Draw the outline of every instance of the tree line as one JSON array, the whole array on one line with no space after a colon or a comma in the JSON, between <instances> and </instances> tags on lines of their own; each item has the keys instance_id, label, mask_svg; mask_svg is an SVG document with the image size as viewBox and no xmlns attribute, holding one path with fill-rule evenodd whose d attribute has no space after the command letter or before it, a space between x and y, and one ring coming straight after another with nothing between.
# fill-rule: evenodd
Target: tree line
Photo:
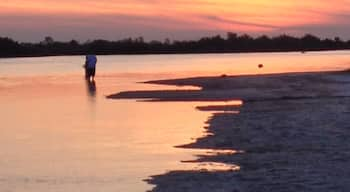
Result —
<instances>
[{"instance_id":1,"label":"tree line","mask_svg":"<svg viewBox=\"0 0 350 192\"><path fill-rule=\"evenodd\" d=\"M125 39L116 41L98 40L88 41L83 43L73 40L66 42L55 41L52 37L46 37L43 41L36 43L28 43L18 42L12 39L5 37L0 37L0 57L14 57L37 56L72 55L82 55L91 53L100 55L123 54L164 54L187 53L224 53L247 52L272 52L299 51L303 52L308 51L337 50L341 50L350 49L350 41L345 41L336 36L334 39L322 39L316 36L309 34L299 37L295 37L285 34L277 36L271 37L264 35L257 37L253 37L246 34L240 35L230 32L224 37L219 35L208 37L204 37L198 40L174 41L167 39L163 41L144 41L143 37Z\"/></svg>"}]
</instances>

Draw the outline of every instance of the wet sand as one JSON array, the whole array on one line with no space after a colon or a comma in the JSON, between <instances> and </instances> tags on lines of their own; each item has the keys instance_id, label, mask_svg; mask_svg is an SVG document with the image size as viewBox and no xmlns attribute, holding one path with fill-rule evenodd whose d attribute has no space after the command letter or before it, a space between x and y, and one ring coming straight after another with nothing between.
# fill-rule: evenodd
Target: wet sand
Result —
<instances>
[{"instance_id":1,"label":"wet sand","mask_svg":"<svg viewBox=\"0 0 350 192\"><path fill-rule=\"evenodd\" d=\"M299 99L325 97L341 97L350 95L350 85L349 72L316 72L314 73L296 73L282 74L260 75L235 76L215 77L201 77L181 79L162 80L143 82L154 84L182 86L188 86L199 87L199 90L164 90L142 91L144 90L121 92L107 96L107 98L116 99L140 99L158 101L228 101L233 100L254 101L260 101L282 99Z\"/></svg>"},{"instance_id":2,"label":"wet sand","mask_svg":"<svg viewBox=\"0 0 350 192\"><path fill-rule=\"evenodd\" d=\"M135 99L159 101L226 101L239 99L243 101L243 105L217 106L197 106L199 110L214 111L205 128L208 133L205 137L196 139L193 143L186 144L177 147L190 148L230 150L238 151L238 153L219 153L215 155L200 155L196 161L232 164L238 166L240 169L219 171L201 170L186 171L182 170L174 170L162 175L153 176L148 182L155 185L154 191L246 191L250 192L261 191L348 191L350 187L350 167L349 163L350 153L350 143L348 139L350 135L350 72L321 72L319 73L298 73L254 76L204 77L155 81L147 82L161 84L181 86L196 86L201 89L196 90L166 91L139 91L123 92L108 96L108 98L119 99Z\"/></svg>"}]
</instances>

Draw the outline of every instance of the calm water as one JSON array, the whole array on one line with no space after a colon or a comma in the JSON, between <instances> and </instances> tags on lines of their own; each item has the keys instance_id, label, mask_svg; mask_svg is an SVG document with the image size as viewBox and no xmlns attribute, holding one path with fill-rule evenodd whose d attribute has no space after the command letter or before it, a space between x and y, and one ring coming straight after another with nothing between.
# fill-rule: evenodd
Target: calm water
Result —
<instances>
[{"instance_id":1,"label":"calm water","mask_svg":"<svg viewBox=\"0 0 350 192\"><path fill-rule=\"evenodd\" d=\"M212 168L207 166L180 162L195 159L194 155L206 153L206 150L190 150L174 148L174 146L189 143L194 139L203 136L205 123L211 113L196 111L194 107L209 103L151 103L128 100L106 100L105 96L119 91L141 89L174 89L174 87L138 84L134 82L156 79L206 75L237 74L256 74L281 72L335 70L350 68L350 52L341 51L337 52L305 53L220 54L202 55L99 56L96 86L86 84L82 77L82 65L84 61L83 56L0 59L0 101L1 105L0 164L0 191L31 192L46 191L44 192L97 191L111 192L120 191L145 191L153 187L142 181L151 175L160 174L170 170ZM214 168L233 168L229 166L220 165ZM256 68L259 63L265 64L263 69Z\"/></svg>"}]
</instances>

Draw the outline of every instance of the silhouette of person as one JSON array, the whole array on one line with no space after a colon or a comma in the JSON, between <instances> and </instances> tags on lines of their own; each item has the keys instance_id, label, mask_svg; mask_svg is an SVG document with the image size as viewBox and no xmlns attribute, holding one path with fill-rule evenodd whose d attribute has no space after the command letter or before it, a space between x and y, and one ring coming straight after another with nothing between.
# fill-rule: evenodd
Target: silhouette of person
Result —
<instances>
[{"instance_id":1,"label":"silhouette of person","mask_svg":"<svg viewBox=\"0 0 350 192\"><path fill-rule=\"evenodd\" d=\"M85 76L86 80L90 81L90 80L94 81L95 74L96 70L97 59L96 55L86 55L85 66L84 64L85 72Z\"/></svg>"}]
</instances>

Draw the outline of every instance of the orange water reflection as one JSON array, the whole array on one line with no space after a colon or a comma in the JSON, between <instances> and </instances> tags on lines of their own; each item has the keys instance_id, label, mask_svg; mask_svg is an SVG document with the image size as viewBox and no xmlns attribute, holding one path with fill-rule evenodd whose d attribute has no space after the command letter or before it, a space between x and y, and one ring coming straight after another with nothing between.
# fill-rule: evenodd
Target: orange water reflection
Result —
<instances>
[{"instance_id":1,"label":"orange water reflection","mask_svg":"<svg viewBox=\"0 0 350 192\"><path fill-rule=\"evenodd\" d=\"M99 56L98 76L105 79L117 76L123 79L135 78L139 78L148 80L153 79L163 79L181 77L212 75L218 76L222 74L234 75L249 74L259 74L274 73L293 72L316 71L342 70L350 68L349 55L350 51L326 51L324 52L306 52L304 55L299 52L281 53L256 53L234 54L199 54L177 55L143 55L129 56L125 55L109 56ZM58 78L67 74L72 74L77 75L82 73L82 64L84 61L84 56L65 56L61 57L22 58L10 59L0 59L0 82L2 81L1 77L10 76L26 76L49 75ZM265 68L259 68L258 64L263 64Z\"/></svg>"},{"instance_id":2,"label":"orange water reflection","mask_svg":"<svg viewBox=\"0 0 350 192\"><path fill-rule=\"evenodd\" d=\"M35 192L50 189L54 191L144 191L152 187L141 181L149 176L164 173L165 171L189 169L208 170L214 169L235 170L235 165L183 163L179 161L191 160L199 153L207 153L207 151L189 150L172 147L193 142L194 139L205 135L204 124L214 110L200 111L194 109L199 106L225 105L228 112L238 113L234 103L200 103L196 102L184 103L179 102L173 103L169 102L161 103L136 102L131 100L106 100L105 96L119 91L161 89L179 89L178 87L140 84L134 83L156 79L206 75L266 73L298 71L311 71L344 69L349 66L348 52L332 52L299 54L301 53L197 55L176 56L171 55L155 56L104 56L99 59L101 66L94 86L83 81L81 65L83 58L77 57L56 57L0 60L0 101L1 105L0 164L0 191L12 191L15 187L19 191ZM125 68L118 64L127 62L135 64ZM261 62L265 66L262 70L256 66Z\"/></svg>"},{"instance_id":3,"label":"orange water reflection","mask_svg":"<svg viewBox=\"0 0 350 192\"><path fill-rule=\"evenodd\" d=\"M88 83L79 76L71 76L67 75L64 79L56 76L19 77L7 78L0 83L2 128L0 152L0 168L2 172L0 179L0 190L12 190L15 186L18 190L35 191L42 191L55 184L53 191L99 191L144 191L152 187L142 181L149 176L158 174L175 169L209 169L208 164L202 163L182 163L181 160L189 160L202 151L180 149L173 146L192 142L194 139L205 135L203 127L210 113L197 111L195 107L199 105L209 105L209 103L158 103L138 102L125 100L119 101L105 99L105 95L119 90L136 89L155 89L160 87L133 83L136 79L126 79L118 77L97 78L94 84ZM228 165L213 165L212 167L223 169Z\"/></svg>"}]
</instances>

